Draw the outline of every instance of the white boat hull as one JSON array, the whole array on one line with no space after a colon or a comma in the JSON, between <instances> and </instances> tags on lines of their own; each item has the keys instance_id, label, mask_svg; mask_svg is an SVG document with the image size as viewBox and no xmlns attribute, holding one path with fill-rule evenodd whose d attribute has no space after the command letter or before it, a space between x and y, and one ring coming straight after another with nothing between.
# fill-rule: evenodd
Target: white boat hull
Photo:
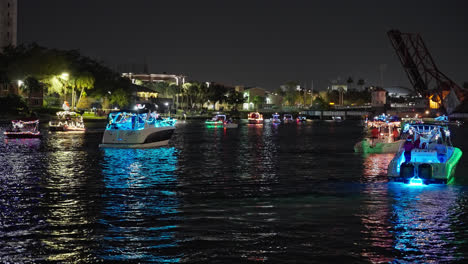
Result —
<instances>
[{"instance_id":1,"label":"white boat hull","mask_svg":"<svg viewBox=\"0 0 468 264\"><path fill-rule=\"evenodd\" d=\"M99 147L102 148L135 148L140 149L149 148L153 148L167 145L169 144L169 140L163 140L165 141L151 142L153 143L135 144L100 144Z\"/></svg>"},{"instance_id":2,"label":"white boat hull","mask_svg":"<svg viewBox=\"0 0 468 264\"><path fill-rule=\"evenodd\" d=\"M118 130L120 129L105 130L103 137L102 144L100 144L100 147L131 148L153 147L166 144L171 137L176 127L170 126L165 126L163 127L150 127L140 130Z\"/></svg>"}]
</instances>

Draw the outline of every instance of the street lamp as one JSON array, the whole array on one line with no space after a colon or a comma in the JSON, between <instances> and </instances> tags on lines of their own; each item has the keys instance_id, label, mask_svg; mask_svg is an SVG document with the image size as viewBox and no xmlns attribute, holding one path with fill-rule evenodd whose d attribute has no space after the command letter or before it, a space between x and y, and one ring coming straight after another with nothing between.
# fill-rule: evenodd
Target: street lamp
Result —
<instances>
[{"instance_id":1,"label":"street lamp","mask_svg":"<svg viewBox=\"0 0 468 264\"><path fill-rule=\"evenodd\" d=\"M69 78L69 74L67 72L63 72L60 76L60 78L64 80L68 80Z\"/></svg>"},{"instance_id":2,"label":"street lamp","mask_svg":"<svg viewBox=\"0 0 468 264\"><path fill-rule=\"evenodd\" d=\"M58 77L61 79L65 81L68 81L69 79L69 73L65 72L64 72ZM74 88L72 85L72 100L71 109L74 109L75 108L74 105L75 100L74 95ZM65 101L66 99L66 92L65 94Z\"/></svg>"},{"instance_id":3,"label":"street lamp","mask_svg":"<svg viewBox=\"0 0 468 264\"><path fill-rule=\"evenodd\" d=\"M18 87L20 87L25 83L21 80L18 80L17 83L18 83Z\"/></svg>"},{"instance_id":4,"label":"street lamp","mask_svg":"<svg viewBox=\"0 0 468 264\"><path fill-rule=\"evenodd\" d=\"M169 117L170 115L169 104L170 103L166 102L164 104L166 107L169 113Z\"/></svg>"}]
</instances>

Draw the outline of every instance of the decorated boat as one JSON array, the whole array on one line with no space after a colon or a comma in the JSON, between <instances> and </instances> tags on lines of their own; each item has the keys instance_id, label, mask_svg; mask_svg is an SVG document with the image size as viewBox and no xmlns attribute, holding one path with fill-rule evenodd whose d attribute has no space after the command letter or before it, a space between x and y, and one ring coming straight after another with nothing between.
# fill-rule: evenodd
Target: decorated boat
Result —
<instances>
[{"instance_id":1,"label":"decorated boat","mask_svg":"<svg viewBox=\"0 0 468 264\"><path fill-rule=\"evenodd\" d=\"M306 116L299 115L296 119L296 122L301 123L302 122L306 122L307 120Z\"/></svg>"},{"instance_id":2,"label":"decorated boat","mask_svg":"<svg viewBox=\"0 0 468 264\"><path fill-rule=\"evenodd\" d=\"M224 125L224 124L227 120L227 119L226 115L222 114L217 114L211 119L205 121L205 124L210 125Z\"/></svg>"},{"instance_id":3,"label":"decorated boat","mask_svg":"<svg viewBox=\"0 0 468 264\"><path fill-rule=\"evenodd\" d=\"M55 120L51 120L49 123L49 130L52 131L85 131L85 127L82 116L79 114L75 112L66 110L67 111L60 111L56 113L57 117Z\"/></svg>"},{"instance_id":4,"label":"decorated boat","mask_svg":"<svg viewBox=\"0 0 468 264\"><path fill-rule=\"evenodd\" d=\"M102 143L98 146L105 148L149 148L167 145L175 129L176 120L169 117L167 118L163 118L155 112L144 109L140 109L138 110L133 110L114 112L110 113L108 119L108 123L104 132Z\"/></svg>"},{"instance_id":5,"label":"decorated boat","mask_svg":"<svg viewBox=\"0 0 468 264\"><path fill-rule=\"evenodd\" d=\"M228 128L237 128L238 126L238 124L233 122L233 120L225 115L223 114L216 114L212 119L208 120L205 121L205 124L209 127L218 126L222 126Z\"/></svg>"},{"instance_id":6,"label":"decorated boat","mask_svg":"<svg viewBox=\"0 0 468 264\"><path fill-rule=\"evenodd\" d=\"M290 123L294 121L294 119L292 115L290 114L284 114L283 117L283 122L286 123Z\"/></svg>"},{"instance_id":7,"label":"decorated boat","mask_svg":"<svg viewBox=\"0 0 468 264\"><path fill-rule=\"evenodd\" d=\"M452 183L454 179L455 169L462 155L462 151L458 148L452 146L450 132L447 125L431 124L417 124L409 125L408 132L409 136L405 143L396 154L388 166L388 176L391 180L402 181L414 185L418 185L443 182L444 183Z\"/></svg>"},{"instance_id":8,"label":"decorated boat","mask_svg":"<svg viewBox=\"0 0 468 264\"><path fill-rule=\"evenodd\" d=\"M39 120L29 120L23 119L25 120L13 120L10 128L5 131L4 134L7 138L37 138L41 137L41 134L39 130Z\"/></svg>"},{"instance_id":9,"label":"decorated boat","mask_svg":"<svg viewBox=\"0 0 468 264\"><path fill-rule=\"evenodd\" d=\"M366 136L361 141L357 142L354 146L354 152L371 153L375 153L379 154L384 153L395 153L399 151L401 145L405 141L401 139L401 125L400 121L395 120L389 121L376 120L372 121L367 121L365 128L366 132Z\"/></svg>"},{"instance_id":10,"label":"decorated boat","mask_svg":"<svg viewBox=\"0 0 468 264\"><path fill-rule=\"evenodd\" d=\"M263 122L263 115L257 112L252 112L248 114L248 123L251 124L262 124Z\"/></svg>"},{"instance_id":11,"label":"decorated boat","mask_svg":"<svg viewBox=\"0 0 468 264\"><path fill-rule=\"evenodd\" d=\"M281 123L280 115L278 113L274 113L276 114L273 114L271 119L270 120L273 124L277 124Z\"/></svg>"}]
</instances>

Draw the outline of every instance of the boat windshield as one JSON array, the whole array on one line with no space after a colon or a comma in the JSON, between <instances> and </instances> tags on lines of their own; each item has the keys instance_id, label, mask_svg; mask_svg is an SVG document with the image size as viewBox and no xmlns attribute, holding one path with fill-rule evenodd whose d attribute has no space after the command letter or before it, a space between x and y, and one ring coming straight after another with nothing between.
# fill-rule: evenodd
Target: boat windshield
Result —
<instances>
[{"instance_id":1,"label":"boat windshield","mask_svg":"<svg viewBox=\"0 0 468 264\"><path fill-rule=\"evenodd\" d=\"M141 130L148 127L158 127L175 126L176 120L169 117L167 118L163 118L158 114L154 112L148 113L117 112L109 113L109 122L106 128L108 130Z\"/></svg>"},{"instance_id":2,"label":"boat windshield","mask_svg":"<svg viewBox=\"0 0 468 264\"><path fill-rule=\"evenodd\" d=\"M404 132L408 133L408 137L412 138L414 140L419 140L421 148L428 148L430 144L436 144L452 145L450 138L450 132L447 126L443 126L430 124L417 124L413 125L409 125L404 127Z\"/></svg>"},{"instance_id":3,"label":"boat windshield","mask_svg":"<svg viewBox=\"0 0 468 264\"><path fill-rule=\"evenodd\" d=\"M284 117L286 119L292 119L292 115L290 114L285 114Z\"/></svg>"},{"instance_id":4,"label":"boat windshield","mask_svg":"<svg viewBox=\"0 0 468 264\"><path fill-rule=\"evenodd\" d=\"M226 115L217 115L213 117L212 120L213 121L222 121L222 122L226 121Z\"/></svg>"}]
</instances>

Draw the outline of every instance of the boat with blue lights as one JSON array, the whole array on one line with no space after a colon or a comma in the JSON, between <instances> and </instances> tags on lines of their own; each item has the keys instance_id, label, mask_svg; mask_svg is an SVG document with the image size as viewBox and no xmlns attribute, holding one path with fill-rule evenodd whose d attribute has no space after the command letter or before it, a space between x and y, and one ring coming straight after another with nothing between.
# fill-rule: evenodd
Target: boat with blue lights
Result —
<instances>
[{"instance_id":1,"label":"boat with blue lights","mask_svg":"<svg viewBox=\"0 0 468 264\"><path fill-rule=\"evenodd\" d=\"M32 119L23 119L21 120L12 120L12 122L11 127L4 132L5 137L10 138L37 138L41 137L41 134L39 130L39 120Z\"/></svg>"},{"instance_id":2,"label":"boat with blue lights","mask_svg":"<svg viewBox=\"0 0 468 264\"><path fill-rule=\"evenodd\" d=\"M407 124L405 130L407 129L408 136L404 143L391 161L388 166L388 176L390 180L401 181L415 185L435 183L452 183L454 179L455 169L462 155L462 151L458 148L452 146L450 132L447 125L421 123L423 124Z\"/></svg>"},{"instance_id":3,"label":"boat with blue lights","mask_svg":"<svg viewBox=\"0 0 468 264\"><path fill-rule=\"evenodd\" d=\"M296 122L301 123L308 121L307 120L306 116L299 115L296 119Z\"/></svg>"},{"instance_id":4,"label":"boat with blue lights","mask_svg":"<svg viewBox=\"0 0 468 264\"><path fill-rule=\"evenodd\" d=\"M155 112L144 109L140 109L136 110L120 111L110 113L108 119L109 121L104 132L102 143L98 147L107 148L149 148L167 145L175 129L176 120L169 117L167 118L163 118Z\"/></svg>"},{"instance_id":5,"label":"boat with blue lights","mask_svg":"<svg viewBox=\"0 0 468 264\"><path fill-rule=\"evenodd\" d=\"M248 123L251 124L262 124L263 122L263 115L258 112L252 112L248 114Z\"/></svg>"},{"instance_id":6,"label":"boat with blue lights","mask_svg":"<svg viewBox=\"0 0 468 264\"><path fill-rule=\"evenodd\" d=\"M283 118L284 123L292 123L294 120L293 116L290 114L285 114L284 113Z\"/></svg>"},{"instance_id":7,"label":"boat with blue lights","mask_svg":"<svg viewBox=\"0 0 468 264\"><path fill-rule=\"evenodd\" d=\"M274 113L276 114L273 114L271 119L269 120L274 124L280 124L281 122L280 115L278 113Z\"/></svg>"}]
</instances>

